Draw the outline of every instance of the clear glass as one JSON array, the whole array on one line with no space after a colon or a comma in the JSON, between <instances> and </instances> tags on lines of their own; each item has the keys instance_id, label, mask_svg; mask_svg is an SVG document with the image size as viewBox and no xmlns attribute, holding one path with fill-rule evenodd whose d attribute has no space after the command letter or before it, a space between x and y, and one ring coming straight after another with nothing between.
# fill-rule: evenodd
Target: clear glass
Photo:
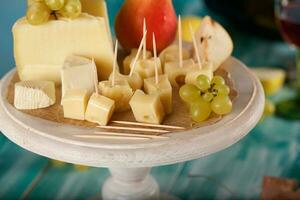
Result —
<instances>
[{"instance_id":1,"label":"clear glass","mask_svg":"<svg viewBox=\"0 0 300 200\"><path fill-rule=\"evenodd\" d=\"M275 14L280 31L285 41L296 49L296 79L292 85L295 87L297 94L295 98L289 99L283 101L278 103L277 108L277 113L284 118L300 120L300 0L275 0Z\"/></svg>"}]
</instances>

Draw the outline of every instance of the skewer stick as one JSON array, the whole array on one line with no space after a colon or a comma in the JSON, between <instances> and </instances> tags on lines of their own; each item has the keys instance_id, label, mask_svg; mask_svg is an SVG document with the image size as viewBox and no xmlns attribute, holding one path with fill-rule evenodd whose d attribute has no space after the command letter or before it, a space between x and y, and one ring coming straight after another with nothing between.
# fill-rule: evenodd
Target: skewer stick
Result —
<instances>
[{"instance_id":1,"label":"skewer stick","mask_svg":"<svg viewBox=\"0 0 300 200\"><path fill-rule=\"evenodd\" d=\"M192 36L193 44L195 51L198 64L200 70L202 69L202 65L199 53L199 49L197 45L196 39L194 33L191 23L189 23L189 27L191 36Z\"/></svg>"},{"instance_id":2,"label":"skewer stick","mask_svg":"<svg viewBox=\"0 0 300 200\"><path fill-rule=\"evenodd\" d=\"M155 35L153 32L153 50L155 65L155 82L157 85L159 81L158 78L158 71L157 56L156 41Z\"/></svg>"},{"instance_id":3,"label":"skewer stick","mask_svg":"<svg viewBox=\"0 0 300 200\"><path fill-rule=\"evenodd\" d=\"M140 131L152 133L167 133L170 131L158 129L148 128L144 128L128 127L112 126L97 126L98 128L107 129L123 130L134 131Z\"/></svg>"},{"instance_id":4,"label":"skewer stick","mask_svg":"<svg viewBox=\"0 0 300 200\"><path fill-rule=\"evenodd\" d=\"M143 134L131 133L127 133L111 132L95 132L92 134L103 135L108 135L121 136L136 137L145 137L150 138L161 139L165 139L170 137L165 136L155 135Z\"/></svg>"},{"instance_id":5,"label":"skewer stick","mask_svg":"<svg viewBox=\"0 0 300 200\"><path fill-rule=\"evenodd\" d=\"M118 48L118 40L116 40L115 47L114 55L113 68L112 81L112 85L114 88L115 84L115 76L117 64L117 60Z\"/></svg>"},{"instance_id":6,"label":"skewer stick","mask_svg":"<svg viewBox=\"0 0 300 200\"><path fill-rule=\"evenodd\" d=\"M147 31L146 30L145 34L144 34L139 47L135 58L133 62L131 70L129 76L131 77L133 73L136 66L136 62L137 62L140 56L141 50L143 46L143 43L146 38Z\"/></svg>"},{"instance_id":7,"label":"skewer stick","mask_svg":"<svg viewBox=\"0 0 300 200\"><path fill-rule=\"evenodd\" d=\"M92 63L94 67L94 82L95 92L98 96L99 92L98 85L98 81L97 68L95 64L94 58L92 58Z\"/></svg>"},{"instance_id":8,"label":"skewer stick","mask_svg":"<svg viewBox=\"0 0 300 200\"><path fill-rule=\"evenodd\" d=\"M181 17L179 14L178 21L178 36L179 40L178 38L179 44L179 67L183 67L183 58L182 53L183 55L182 50L182 30L181 21Z\"/></svg>"},{"instance_id":9,"label":"skewer stick","mask_svg":"<svg viewBox=\"0 0 300 200\"><path fill-rule=\"evenodd\" d=\"M137 122L123 121L112 121L112 123L127 125L132 125L146 127L154 127L158 128L171 129L183 130L187 128L183 127L169 125L165 125L151 124Z\"/></svg>"},{"instance_id":10,"label":"skewer stick","mask_svg":"<svg viewBox=\"0 0 300 200\"><path fill-rule=\"evenodd\" d=\"M146 137L134 137L124 136L108 135L101 135L92 134L88 135L76 135L74 136L79 138L94 139L108 139L125 140L149 140L152 138Z\"/></svg>"},{"instance_id":11,"label":"skewer stick","mask_svg":"<svg viewBox=\"0 0 300 200\"><path fill-rule=\"evenodd\" d=\"M147 40L145 39L143 43L143 60L147 59L146 58L147 44ZM147 29L146 26L146 20L144 17L143 26L143 35L145 35L147 30L145 29Z\"/></svg>"}]
</instances>

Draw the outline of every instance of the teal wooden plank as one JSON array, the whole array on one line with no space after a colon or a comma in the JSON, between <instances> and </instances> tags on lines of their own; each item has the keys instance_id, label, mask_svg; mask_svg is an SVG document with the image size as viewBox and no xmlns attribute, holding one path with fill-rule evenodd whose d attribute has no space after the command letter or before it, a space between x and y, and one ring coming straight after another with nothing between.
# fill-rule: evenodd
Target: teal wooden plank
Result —
<instances>
[{"instance_id":1,"label":"teal wooden plank","mask_svg":"<svg viewBox=\"0 0 300 200\"><path fill-rule=\"evenodd\" d=\"M27 187L47 162L47 159L31 153L27 151L22 149L6 139L1 135L0 144L0 186L1 184L0 193L0 199L18 199L26 189Z\"/></svg>"},{"instance_id":2,"label":"teal wooden plank","mask_svg":"<svg viewBox=\"0 0 300 200\"><path fill-rule=\"evenodd\" d=\"M51 166L49 169L40 180L36 186L28 196L27 199L66 199L70 200L75 199L89 199L97 197L101 197L101 187L109 174L107 169L103 169L91 168L85 171L81 171L75 170L73 165L67 164L67 165L60 167Z\"/></svg>"}]
</instances>

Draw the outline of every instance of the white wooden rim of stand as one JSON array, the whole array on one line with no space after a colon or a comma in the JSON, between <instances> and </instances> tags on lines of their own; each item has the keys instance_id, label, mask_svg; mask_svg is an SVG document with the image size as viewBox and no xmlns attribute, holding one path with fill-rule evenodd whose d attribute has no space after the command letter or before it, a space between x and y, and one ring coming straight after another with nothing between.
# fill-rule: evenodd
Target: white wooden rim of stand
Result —
<instances>
[{"instance_id":1,"label":"white wooden rim of stand","mask_svg":"<svg viewBox=\"0 0 300 200\"><path fill-rule=\"evenodd\" d=\"M223 65L229 72L236 85L238 97L234 103L233 112L226 116L220 121L214 124L196 129L186 130L176 133L167 134L168 139L156 139L143 141L117 140L102 139L98 140L87 138L83 138L73 137L77 134L86 133L94 129L84 128L60 124L33 117L18 111L11 105L6 100L7 87L12 76L15 72L15 69L9 72L2 80L1 88L0 111L0 129L11 141L28 150L50 158L72 163L90 166L99 167L130 168L149 167L176 163L194 159L219 151L230 146L238 141L246 135L256 124L259 120L262 114L264 106L264 95L263 90L259 81L247 67L236 59L231 57Z\"/></svg>"}]
</instances>

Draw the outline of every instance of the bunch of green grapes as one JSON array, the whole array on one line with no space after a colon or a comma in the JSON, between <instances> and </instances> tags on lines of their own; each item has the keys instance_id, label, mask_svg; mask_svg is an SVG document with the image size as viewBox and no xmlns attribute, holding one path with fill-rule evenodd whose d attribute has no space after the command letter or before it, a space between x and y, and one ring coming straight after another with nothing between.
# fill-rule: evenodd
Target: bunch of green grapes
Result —
<instances>
[{"instance_id":1,"label":"bunch of green grapes","mask_svg":"<svg viewBox=\"0 0 300 200\"><path fill-rule=\"evenodd\" d=\"M51 15L57 16L58 15L72 19L77 17L81 14L82 8L80 0L28 0L28 7L26 15L28 22L33 25L38 25L44 23L48 21Z\"/></svg>"},{"instance_id":2,"label":"bunch of green grapes","mask_svg":"<svg viewBox=\"0 0 300 200\"><path fill-rule=\"evenodd\" d=\"M211 81L207 76L203 75L198 75L196 85L186 84L180 88L179 93L182 100L188 104L189 108L190 114L193 120L197 122L201 122L207 120L210 116L212 112L219 115L225 115L231 112L232 108L232 103L229 97L230 89L226 84L224 79L220 76L214 76Z\"/></svg>"}]
</instances>

